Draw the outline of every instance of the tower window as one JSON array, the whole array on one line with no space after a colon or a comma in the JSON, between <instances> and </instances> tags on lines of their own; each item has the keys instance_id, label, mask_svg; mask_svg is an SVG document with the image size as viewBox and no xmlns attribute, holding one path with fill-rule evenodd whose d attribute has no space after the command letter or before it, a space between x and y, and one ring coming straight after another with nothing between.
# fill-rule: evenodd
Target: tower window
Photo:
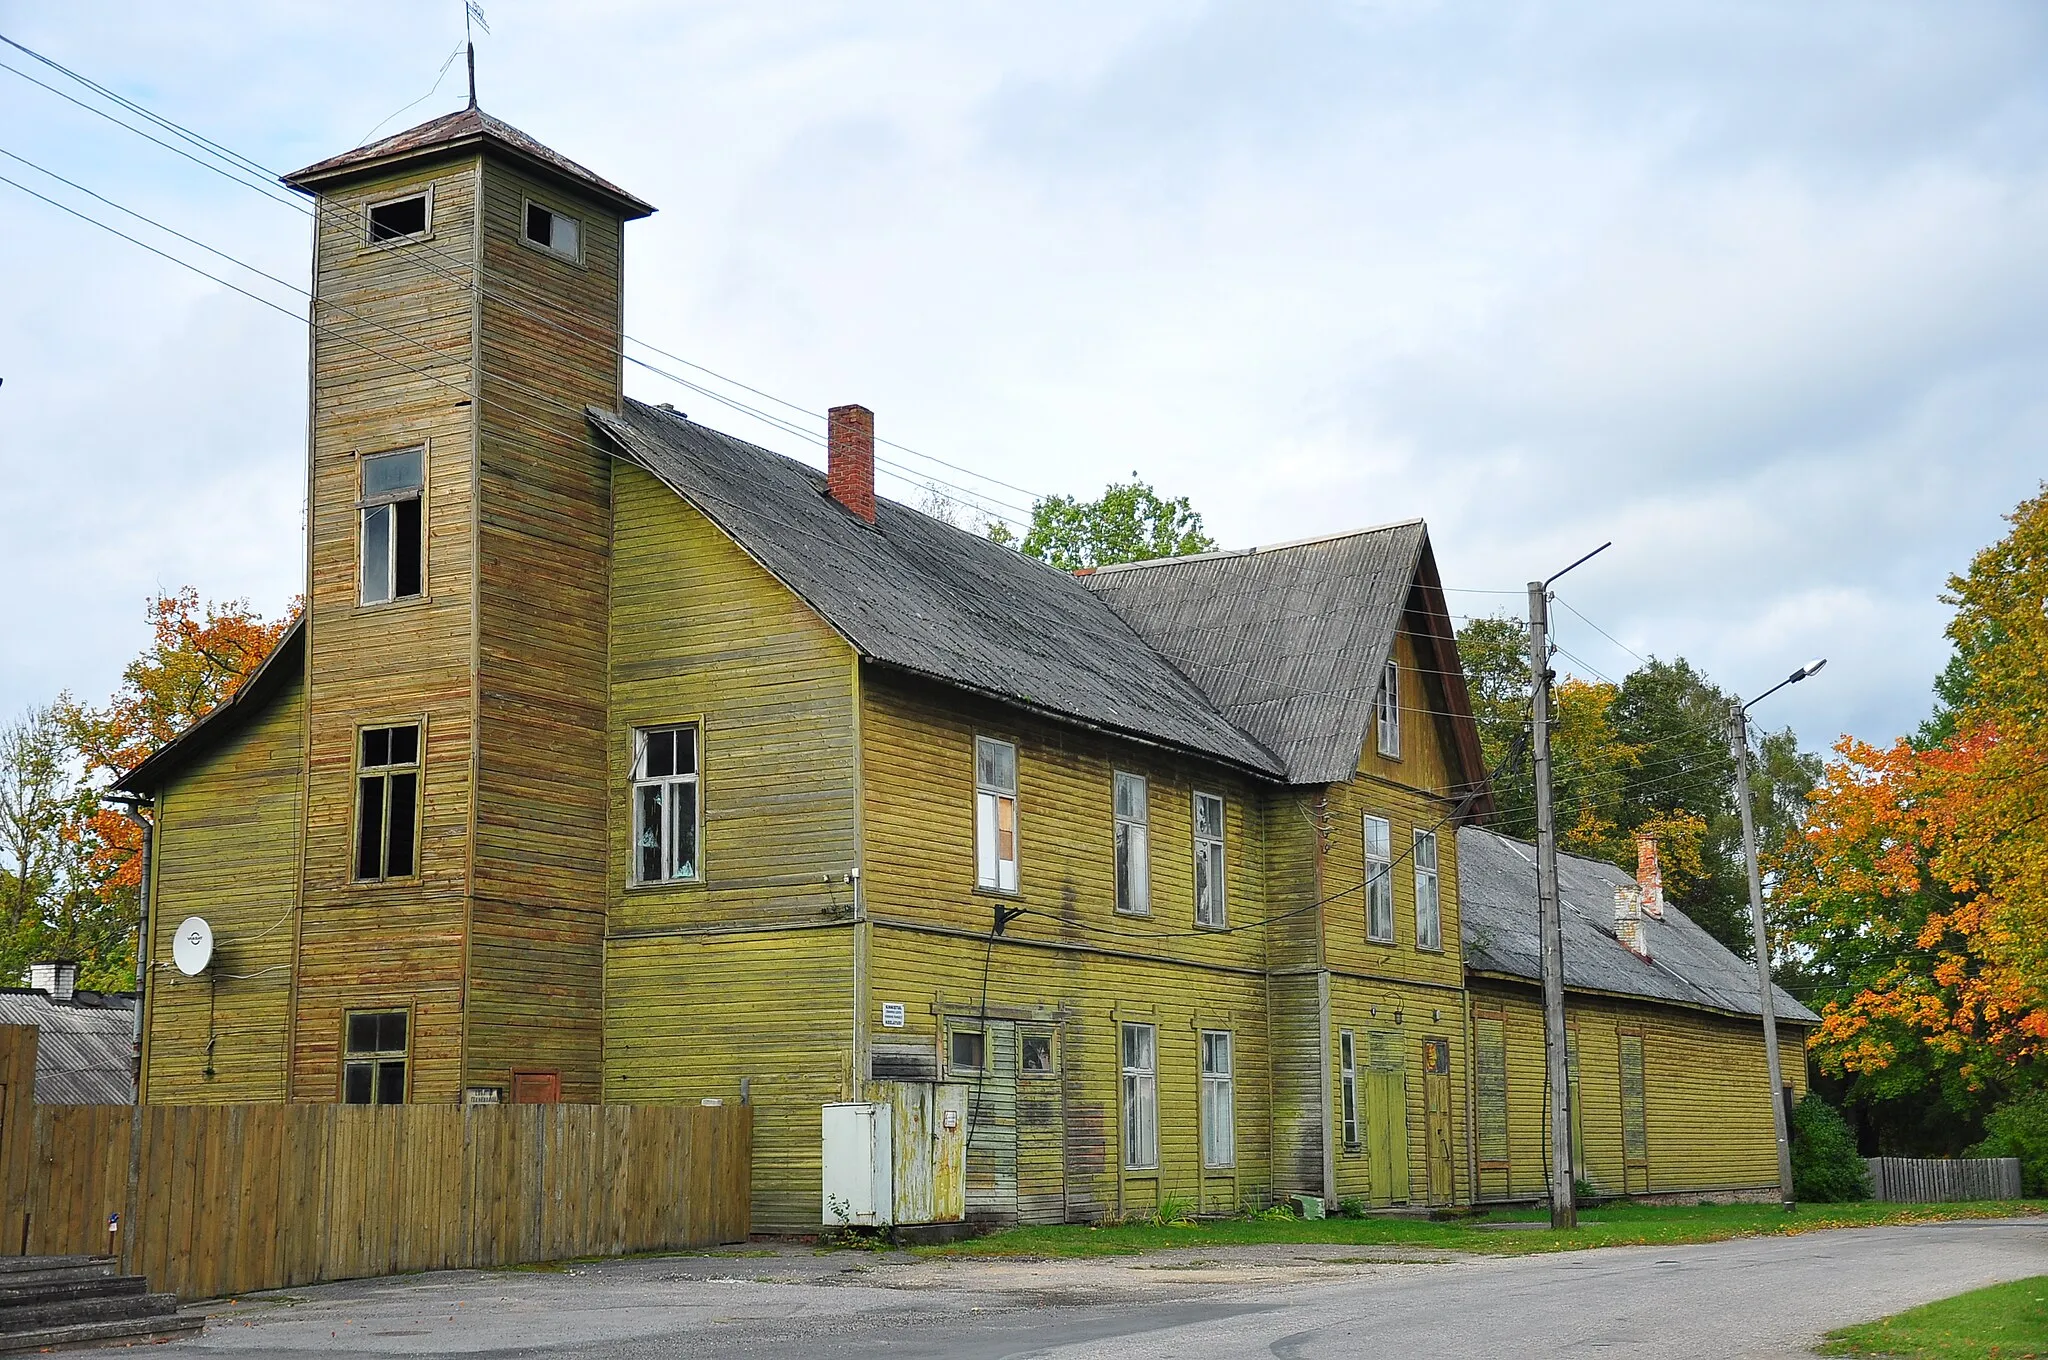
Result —
<instances>
[{"instance_id":1,"label":"tower window","mask_svg":"<svg viewBox=\"0 0 2048 1360\"><path fill-rule=\"evenodd\" d=\"M524 235L526 242L569 260L580 260L580 224L577 219L553 211L529 200L526 205Z\"/></svg>"},{"instance_id":2,"label":"tower window","mask_svg":"<svg viewBox=\"0 0 2048 1360\"><path fill-rule=\"evenodd\" d=\"M424 450L416 448L363 457L360 470L361 546L361 599L364 604L382 603L423 594L423 534Z\"/></svg>"},{"instance_id":3,"label":"tower window","mask_svg":"<svg viewBox=\"0 0 2048 1360\"><path fill-rule=\"evenodd\" d=\"M343 1102L357 1105L397 1105L405 1102L409 1013L401 1010L385 1012L350 1012L346 1018L346 1037L343 1077Z\"/></svg>"},{"instance_id":4,"label":"tower window","mask_svg":"<svg viewBox=\"0 0 2048 1360\"><path fill-rule=\"evenodd\" d=\"M428 195L421 193L374 204L368 208L369 238L372 244L425 235L430 224L430 205Z\"/></svg>"},{"instance_id":5,"label":"tower window","mask_svg":"<svg viewBox=\"0 0 2048 1360\"><path fill-rule=\"evenodd\" d=\"M361 729L359 736L355 878L360 882L412 877L415 873L420 755L420 727L415 725Z\"/></svg>"}]
</instances>

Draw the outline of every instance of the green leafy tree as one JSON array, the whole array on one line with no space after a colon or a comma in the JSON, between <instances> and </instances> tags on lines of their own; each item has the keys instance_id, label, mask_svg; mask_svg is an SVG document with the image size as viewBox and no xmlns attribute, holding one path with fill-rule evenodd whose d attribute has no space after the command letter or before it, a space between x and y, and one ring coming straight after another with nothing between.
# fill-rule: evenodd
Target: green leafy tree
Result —
<instances>
[{"instance_id":1,"label":"green leafy tree","mask_svg":"<svg viewBox=\"0 0 2048 1360\"><path fill-rule=\"evenodd\" d=\"M1059 495L1035 501L1031 526L1021 544L1022 551L1065 571L1213 551L1217 545L1204 531L1201 514L1193 510L1187 497L1166 499L1132 473L1132 482L1110 485L1099 499L1087 502Z\"/></svg>"},{"instance_id":2,"label":"green leafy tree","mask_svg":"<svg viewBox=\"0 0 2048 1360\"><path fill-rule=\"evenodd\" d=\"M1872 1192L1868 1167L1858 1151L1854 1132L1841 1113L1818 1094L1809 1092L1794 1108L1791 1130L1791 1154L1795 1195L1800 1202L1820 1203L1868 1200Z\"/></svg>"}]
</instances>

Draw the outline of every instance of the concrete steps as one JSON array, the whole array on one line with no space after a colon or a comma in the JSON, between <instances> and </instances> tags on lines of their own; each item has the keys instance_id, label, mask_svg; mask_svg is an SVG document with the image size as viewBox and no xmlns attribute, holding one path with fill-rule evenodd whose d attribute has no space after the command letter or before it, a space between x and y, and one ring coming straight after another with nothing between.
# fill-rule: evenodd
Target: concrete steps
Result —
<instances>
[{"instance_id":1,"label":"concrete steps","mask_svg":"<svg viewBox=\"0 0 2048 1360\"><path fill-rule=\"evenodd\" d=\"M180 1317L174 1295L149 1293L143 1277L119 1275L112 1257L0 1257L0 1354L166 1340L197 1333L205 1325L202 1316Z\"/></svg>"}]
</instances>

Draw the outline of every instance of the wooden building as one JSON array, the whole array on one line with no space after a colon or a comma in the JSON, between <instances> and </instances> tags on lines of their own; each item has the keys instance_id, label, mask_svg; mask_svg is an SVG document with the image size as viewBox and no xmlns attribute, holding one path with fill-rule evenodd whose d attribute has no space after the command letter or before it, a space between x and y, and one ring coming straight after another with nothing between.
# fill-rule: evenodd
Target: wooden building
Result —
<instances>
[{"instance_id":1,"label":"wooden building","mask_svg":"<svg viewBox=\"0 0 2048 1360\"><path fill-rule=\"evenodd\" d=\"M1663 898L1654 845L1644 840L1634 879L1612 864L1567 854L1558 855L1564 943L1573 1158L1579 1179L1599 1195L1776 1199L1778 1171L1755 971ZM1474 1057L1472 1163L1480 1201L1535 1199L1547 1194L1549 1161L1534 846L1476 827L1459 831L1465 948ZM1819 1017L1779 988L1773 992L1788 1103L1806 1091L1805 1043Z\"/></svg>"},{"instance_id":2,"label":"wooden building","mask_svg":"<svg viewBox=\"0 0 2048 1360\"><path fill-rule=\"evenodd\" d=\"M1459 831L1489 807L1457 651L1426 530L1418 521L1287 545L1069 575L875 495L873 415L857 405L833 409L824 472L622 395L620 316L624 227L649 205L474 108L288 176L317 203L305 614L243 691L123 781L155 805L149 957L164 961L180 919L207 917L218 956L202 977L147 969L143 1090L146 1101L750 1101L757 1228L803 1230L820 1224L820 1107L886 1079L970 1083L969 1214L988 1222L1086 1220L1144 1212L1171 1198L1213 1212L1301 1191L1388 1205L1462 1204L1474 1197Z\"/></svg>"}]
</instances>

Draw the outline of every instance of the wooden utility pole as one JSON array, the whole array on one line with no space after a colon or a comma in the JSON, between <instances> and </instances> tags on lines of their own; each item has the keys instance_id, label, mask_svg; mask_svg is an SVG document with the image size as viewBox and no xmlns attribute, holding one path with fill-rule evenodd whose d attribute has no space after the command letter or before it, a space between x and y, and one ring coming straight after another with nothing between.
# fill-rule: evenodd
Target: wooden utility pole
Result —
<instances>
[{"instance_id":1,"label":"wooden utility pole","mask_svg":"<svg viewBox=\"0 0 2048 1360\"><path fill-rule=\"evenodd\" d=\"M1549 743L1550 685L1547 582L1529 582L1530 657L1532 680L1532 725L1545 1048L1548 1078L1551 1146L1550 1210L1552 1228L1576 1227L1575 1176L1572 1154L1569 1068L1565 1019L1563 959Z\"/></svg>"}]
</instances>

